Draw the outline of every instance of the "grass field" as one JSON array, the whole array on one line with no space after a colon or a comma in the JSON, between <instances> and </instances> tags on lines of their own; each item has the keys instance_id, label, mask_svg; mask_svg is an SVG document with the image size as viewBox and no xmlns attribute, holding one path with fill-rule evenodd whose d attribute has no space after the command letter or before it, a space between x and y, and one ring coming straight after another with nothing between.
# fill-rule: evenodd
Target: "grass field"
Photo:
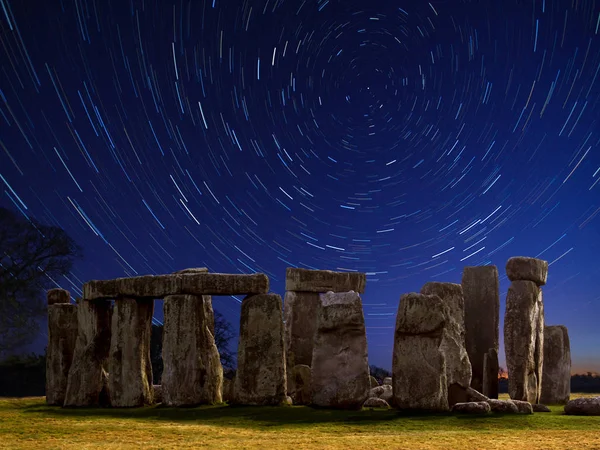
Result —
<instances>
[{"instance_id":1,"label":"grass field","mask_svg":"<svg viewBox=\"0 0 600 450\"><path fill-rule=\"evenodd\" d=\"M431 415L402 414L397 411L366 410L350 412L313 409L301 406L289 407L248 407L206 406L194 408L167 408L156 406L133 409L67 409L46 406L44 397L0 398L0 448L69 449L108 449L131 448L161 449L174 448L261 449L346 449L350 448L371 449L461 449L469 448L494 449L550 449L585 448L600 449L600 417L565 416L561 406L551 407L552 413L537 413L533 415L492 415L480 417L445 414ZM572 398L583 396L596 396L600 394L573 394Z\"/></svg>"}]
</instances>

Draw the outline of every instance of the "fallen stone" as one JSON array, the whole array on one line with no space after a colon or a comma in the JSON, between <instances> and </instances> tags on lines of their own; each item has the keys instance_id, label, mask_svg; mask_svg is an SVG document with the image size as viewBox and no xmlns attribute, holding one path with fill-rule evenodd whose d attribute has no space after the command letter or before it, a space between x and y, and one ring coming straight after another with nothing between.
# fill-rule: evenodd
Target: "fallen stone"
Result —
<instances>
[{"instance_id":1,"label":"fallen stone","mask_svg":"<svg viewBox=\"0 0 600 450\"><path fill-rule=\"evenodd\" d=\"M515 414L519 413L519 409L515 403L511 400L504 400L490 399L486 401L490 406L492 412L496 413L511 414Z\"/></svg>"},{"instance_id":2,"label":"fallen stone","mask_svg":"<svg viewBox=\"0 0 600 450\"><path fill-rule=\"evenodd\" d=\"M474 414L487 414L491 412L491 406L486 402L467 402L463 403L457 403L453 405L451 411L455 413Z\"/></svg>"},{"instance_id":3,"label":"fallen stone","mask_svg":"<svg viewBox=\"0 0 600 450\"><path fill-rule=\"evenodd\" d=\"M490 398L498 398L499 391L498 378L499 368L498 353L495 348L491 348L484 354L483 379L483 394Z\"/></svg>"},{"instance_id":4,"label":"fallen stone","mask_svg":"<svg viewBox=\"0 0 600 450\"><path fill-rule=\"evenodd\" d=\"M287 267L286 272L286 291L298 291L324 293L329 292L340 293L353 291L359 293L363 293L366 285L366 274L355 272L337 272L325 270L313 270Z\"/></svg>"},{"instance_id":5,"label":"fallen stone","mask_svg":"<svg viewBox=\"0 0 600 450\"><path fill-rule=\"evenodd\" d=\"M599 397L585 398L578 398L570 401L565 405L564 410L565 414L570 415L600 416L600 395Z\"/></svg>"},{"instance_id":6,"label":"fallen stone","mask_svg":"<svg viewBox=\"0 0 600 450\"><path fill-rule=\"evenodd\" d=\"M109 301L92 302L81 300L77 306L78 333L72 362L69 372L64 404L65 407L76 406L108 406L109 398L101 393L106 393L106 370L108 364L111 336L111 327L112 307Z\"/></svg>"},{"instance_id":7,"label":"fallen stone","mask_svg":"<svg viewBox=\"0 0 600 450\"><path fill-rule=\"evenodd\" d=\"M490 398L485 395L470 387L466 389L466 395L470 402L474 401L477 402L486 401Z\"/></svg>"},{"instance_id":8,"label":"fallen stone","mask_svg":"<svg viewBox=\"0 0 600 450\"><path fill-rule=\"evenodd\" d=\"M373 387L379 386L379 382L378 381L375 377L371 376L370 377L370 388L375 388Z\"/></svg>"},{"instance_id":9,"label":"fallen stone","mask_svg":"<svg viewBox=\"0 0 600 450\"><path fill-rule=\"evenodd\" d=\"M200 273L152 276L153 275L105 280L93 280L83 284L84 299L89 300L113 299L119 296L127 297L160 299L168 295L227 295L258 294L267 293L269 288L269 278L264 274L243 275L231 274L207 273Z\"/></svg>"},{"instance_id":10,"label":"fallen stone","mask_svg":"<svg viewBox=\"0 0 600 450\"><path fill-rule=\"evenodd\" d=\"M372 397L366 400L363 404L364 409L365 408L390 408L390 406L387 401L384 400L380 398Z\"/></svg>"},{"instance_id":11,"label":"fallen stone","mask_svg":"<svg viewBox=\"0 0 600 450\"><path fill-rule=\"evenodd\" d=\"M533 412L551 412L550 408L548 408L548 406L541 404L534 404L530 406L532 406Z\"/></svg>"},{"instance_id":12,"label":"fallen stone","mask_svg":"<svg viewBox=\"0 0 600 450\"><path fill-rule=\"evenodd\" d=\"M59 302L55 302L48 305L48 342L46 358L46 402L50 405L58 405L62 406L64 404L67 387L69 371L73 360L78 333L77 310L77 305ZM68 299L70 294L65 290Z\"/></svg>"},{"instance_id":13,"label":"fallen stone","mask_svg":"<svg viewBox=\"0 0 600 450\"><path fill-rule=\"evenodd\" d=\"M162 386L160 385L153 385L154 399L154 403L158 404L163 402L162 391Z\"/></svg>"},{"instance_id":14,"label":"fallen stone","mask_svg":"<svg viewBox=\"0 0 600 450\"><path fill-rule=\"evenodd\" d=\"M500 311L499 278L496 266L486 266L464 267L461 284L463 289L464 300L465 334L465 346L472 368L471 387L480 392L487 390L483 386L483 379L484 375L483 368L485 354L492 348L498 352L499 346L499 319Z\"/></svg>"},{"instance_id":15,"label":"fallen stone","mask_svg":"<svg viewBox=\"0 0 600 450\"><path fill-rule=\"evenodd\" d=\"M281 406L291 406L295 403L293 403L293 399L289 396L285 396L284 400L278 405Z\"/></svg>"},{"instance_id":16,"label":"fallen stone","mask_svg":"<svg viewBox=\"0 0 600 450\"><path fill-rule=\"evenodd\" d=\"M548 326L544 327L544 340L543 373L541 391L540 402L547 404L565 404L569 401L570 395L571 366L570 342L567 327L560 325L556 326Z\"/></svg>"},{"instance_id":17,"label":"fallen stone","mask_svg":"<svg viewBox=\"0 0 600 450\"><path fill-rule=\"evenodd\" d=\"M524 401L516 400L512 400L513 403L517 406L519 413L528 414L533 414L533 411L532 404L528 402Z\"/></svg>"},{"instance_id":18,"label":"fallen stone","mask_svg":"<svg viewBox=\"0 0 600 450\"><path fill-rule=\"evenodd\" d=\"M288 384L288 392L295 405L309 405L312 400L312 395L311 368L307 365L297 365L290 369L288 379L291 384Z\"/></svg>"},{"instance_id":19,"label":"fallen stone","mask_svg":"<svg viewBox=\"0 0 600 450\"><path fill-rule=\"evenodd\" d=\"M541 370L543 362L543 329L539 329L543 322L542 298L540 288L532 281L517 280L511 283L507 295L504 328L504 337L507 367L509 375L509 394L511 399L527 401L531 403L538 403L541 390Z\"/></svg>"},{"instance_id":20,"label":"fallen stone","mask_svg":"<svg viewBox=\"0 0 600 450\"><path fill-rule=\"evenodd\" d=\"M238 366L235 380L234 395L234 402L238 404L251 405L280 405L285 399L287 390L286 375L286 367L284 349L284 339L281 296L274 294L248 295L242 302L237 364Z\"/></svg>"},{"instance_id":21,"label":"fallen stone","mask_svg":"<svg viewBox=\"0 0 600 450\"><path fill-rule=\"evenodd\" d=\"M317 406L344 409L360 409L367 398L370 384L366 333L362 303L359 295L355 292L336 293L328 292L321 296L321 302L318 312L317 325L311 366L312 376L312 404Z\"/></svg>"},{"instance_id":22,"label":"fallen stone","mask_svg":"<svg viewBox=\"0 0 600 450\"><path fill-rule=\"evenodd\" d=\"M385 377L382 384L385 385L390 385L391 387L392 383L392 377Z\"/></svg>"},{"instance_id":23,"label":"fallen stone","mask_svg":"<svg viewBox=\"0 0 600 450\"><path fill-rule=\"evenodd\" d=\"M47 305L62 304L66 304L70 303L70 295L69 291L58 288L54 288L56 289L51 289L47 291Z\"/></svg>"},{"instance_id":24,"label":"fallen stone","mask_svg":"<svg viewBox=\"0 0 600 450\"><path fill-rule=\"evenodd\" d=\"M393 378L393 402L396 408L432 411L448 411L448 389L446 371L446 356L442 350L442 342L446 324L449 319L448 308L438 296L412 293L402 295L399 305L396 320L392 368Z\"/></svg>"},{"instance_id":25,"label":"fallen stone","mask_svg":"<svg viewBox=\"0 0 600 450\"><path fill-rule=\"evenodd\" d=\"M153 397L152 372L150 353L150 343L152 319L154 308L154 299L136 299L124 297L119 297L115 302L114 312L112 318L112 331L108 369L111 406L116 407L137 407L145 405L150 405L154 402ZM163 401L166 394L163 374Z\"/></svg>"},{"instance_id":26,"label":"fallen stone","mask_svg":"<svg viewBox=\"0 0 600 450\"><path fill-rule=\"evenodd\" d=\"M538 286L546 285L548 272L548 262L543 260L527 257L511 257L506 264L506 271L509 281L525 280L534 282Z\"/></svg>"},{"instance_id":27,"label":"fallen stone","mask_svg":"<svg viewBox=\"0 0 600 450\"><path fill-rule=\"evenodd\" d=\"M204 404L222 403L223 377L223 370L220 360L220 356L213 336L210 330L210 321L213 317L208 317L206 304L211 296L174 295L165 297L163 306L164 318L162 345L163 372L162 377L163 403L168 406L194 406Z\"/></svg>"},{"instance_id":28,"label":"fallen stone","mask_svg":"<svg viewBox=\"0 0 600 450\"><path fill-rule=\"evenodd\" d=\"M391 385L381 385L370 389L369 394L369 398L373 397L380 398L384 400L388 403L392 401L393 395L393 389Z\"/></svg>"}]
</instances>

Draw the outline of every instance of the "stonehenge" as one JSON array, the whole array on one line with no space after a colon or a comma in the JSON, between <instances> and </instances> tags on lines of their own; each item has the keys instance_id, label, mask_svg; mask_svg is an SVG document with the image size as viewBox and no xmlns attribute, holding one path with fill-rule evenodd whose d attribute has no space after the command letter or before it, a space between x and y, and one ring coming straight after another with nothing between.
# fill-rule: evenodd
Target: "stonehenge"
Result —
<instances>
[{"instance_id":1,"label":"stonehenge","mask_svg":"<svg viewBox=\"0 0 600 450\"><path fill-rule=\"evenodd\" d=\"M570 395L571 364L570 345L568 331L565 326L557 325L559 326L545 326L544 331L543 354L543 370L540 402L544 404L565 404L569 401Z\"/></svg>"}]
</instances>

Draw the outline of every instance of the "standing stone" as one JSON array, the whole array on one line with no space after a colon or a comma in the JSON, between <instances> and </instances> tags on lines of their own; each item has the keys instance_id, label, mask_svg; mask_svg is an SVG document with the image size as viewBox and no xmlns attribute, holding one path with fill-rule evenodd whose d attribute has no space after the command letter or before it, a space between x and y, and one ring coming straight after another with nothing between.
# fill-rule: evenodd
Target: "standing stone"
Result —
<instances>
[{"instance_id":1,"label":"standing stone","mask_svg":"<svg viewBox=\"0 0 600 450\"><path fill-rule=\"evenodd\" d=\"M517 280L511 283L507 294L505 318L504 335L506 358L509 380L509 394L512 399L538 403L541 390L541 372L543 361L543 329L539 329L543 322L542 296L540 288L533 281Z\"/></svg>"},{"instance_id":2,"label":"standing stone","mask_svg":"<svg viewBox=\"0 0 600 450\"><path fill-rule=\"evenodd\" d=\"M209 328L213 337L215 336L214 321L214 311L212 307L212 296L208 295L203 295L203 302L205 309L205 314ZM208 268L204 267L199 268L190 268L174 272L174 274L182 274L186 275L208 273Z\"/></svg>"},{"instance_id":3,"label":"standing stone","mask_svg":"<svg viewBox=\"0 0 600 450\"><path fill-rule=\"evenodd\" d=\"M312 393L311 368L307 365L297 365L292 368L288 368L288 372L292 376L287 378L293 383L287 387L294 405L307 405L311 403Z\"/></svg>"},{"instance_id":4,"label":"standing stone","mask_svg":"<svg viewBox=\"0 0 600 450\"><path fill-rule=\"evenodd\" d=\"M499 283L498 271L495 265L486 266L464 267L461 285L463 289L464 301L465 337L466 350L472 367L471 387L481 393L485 390L483 383L484 373L483 369L484 361L484 356L491 349L499 350L499 324L500 306Z\"/></svg>"},{"instance_id":5,"label":"standing stone","mask_svg":"<svg viewBox=\"0 0 600 450\"><path fill-rule=\"evenodd\" d=\"M361 299L357 292L352 291L343 293L328 292L322 295L318 314L311 368L312 378L312 403L317 406L344 409L360 409L367 398L370 386L367 345L366 332Z\"/></svg>"},{"instance_id":6,"label":"standing stone","mask_svg":"<svg viewBox=\"0 0 600 450\"><path fill-rule=\"evenodd\" d=\"M493 399L497 399L499 394L498 375L499 371L498 354L496 349L492 348L484 354L484 363L483 386L483 394L488 397Z\"/></svg>"},{"instance_id":7,"label":"standing stone","mask_svg":"<svg viewBox=\"0 0 600 450\"><path fill-rule=\"evenodd\" d=\"M276 294L248 295L242 302L238 351L237 368L234 391L234 402L238 404L255 405L278 405L286 400L286 371L281 297Z\"/></svg>"},{"instance_id":8,"label":"standing stone","mask_svg":"<svg viewBox=\"0 0 600 450\"><path fill-rule=\"evenodd\" d=\"M210 330L210 322L211 318L207 313L210 296L179 295L165 296L163 309L164 313L163 341L162 348L163 369L162 380L163 404L170 406L192 406L202 404L222 403L223 377L223 371L218 350L213 335Z\"/></svg>"},{"instance_id":9,"label":"standing stone","mask_svg":"<svg viewBox=\"0 0 600 450\"><path fill-rule=\"evenodd\" d=\"M450 407L457 403L466 401L466 390L470 385L472 372L470 361L465 347L464 302L461 284L430 282L423 286L421 293L425 295L437 295L447 307L449 316L445 324L441 349L446 356L446 366L448 390L448 401Z\"/></svg>"},{"instance_id":10,"label":"standing stone","mask_svg":"<svg viewBox=\"0 0 600 450\"><path fill-rule=\"evenodd\" d=\"M46 402L50 405L64 405L69 370L71 366L76 344L78 331L77 316L77 306L69 303L70 292L60 289L54 289L48 292L48 343L46 359ZM56 297L60 297L64 302L56 302ZM61 291L58 295L55 291Z\"/></svg>"},{"instance_id":11,"label":"standing stone","mask_svg":"<svg viewBox=\"0 0 600 450\"><path fill-rule=\"evenodd\" d=\"M544 337L543 378L540 402L544 404L565 404L569 401L570 395L571 366L570 343L567 327L560 325L556 326L548 326L544 327Z\"/></svg>"},{"instance_id":12,"label":"standing stone","mask_svg":"<svg viewBox=\"0 0 600 450\"><path fill-rule=\"evenodd\" d=\"M154 299L119 297L116 301L112 321L112 331L109 362L109 388L112 407L135 407L153 403L152 368L150 354L150 343L152 318L154 307Z\"/></svg>"},{"instance_id":13,"label":"standing stone","mask_svg":"<svg viewBox=\"0 0 600 450\"><path fill-rule=\"evenodd\" d=\"M77 306L78 333L72 362L69 372L64 406L107 406L109 400L106 395L106 380L111 337L111 325L112 309L110 301L97 301L93 302L81 300Z\"/></svg>"},{"instance_id":14,"label":"standing stone","mask_svg":"<svg viewBox=\"0 0 600 450\"><path fill-rule=\"evenodd\" d=\"M412 293L402 295L398 309L395 330L392 368L393 390L393 402L396 407L402 409L411 409L431 411L449 411L447 382L446 357L442 349L442 343L446 324L449 320L448 308L438 296Z\"/></svg>"},{"instance_id":15,"label":"standing stone","mask_svg":"<svg viewBox=\"0 0 600 450\"><path fill-rule=\"evenodd\" d=\"M291 369L297 365L311 365L313 348L317 321L317 313L320 302L319 294L312 292L304 292L286 291L284 299L285 333L284 341L285 343L286 363L287 367ZM288 379L288 390L292 385L292 371L290 370L287 375Z\"/></svg>"}]
</instances>

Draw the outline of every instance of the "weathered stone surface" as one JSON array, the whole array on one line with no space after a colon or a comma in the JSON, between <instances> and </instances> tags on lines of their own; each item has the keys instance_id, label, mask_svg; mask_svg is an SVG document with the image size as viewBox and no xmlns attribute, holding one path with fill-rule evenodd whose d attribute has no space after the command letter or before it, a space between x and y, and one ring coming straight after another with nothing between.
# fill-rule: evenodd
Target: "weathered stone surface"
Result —
<instances>
[{"instance_id":1,"label":"weathered stone surface","mask_svg":"<svg viewBox=\"0 0 600 450\"><path fill-rule=\"evenodd\" d=\"M509 376L509 392L511 399L527 401L531 403L537 403L541 392L541 372L543 364L543 315L541 289L532 281L517 280L512 282L507 294L504 331L504 337L507 367Z\"/></svg>"},{"instance_id":2,"label":"weathered stone surface","mask_svg":"<svg viewBox=\"0 0 600 450\"><path fill-rule=\"evenodd\" d=\"M594 397L592 398L578 398L570 401L565 405L564 410L565 414L570 415L579 415L596 416L600 416L600 397Z\"/></svg>"},{"instance_id":3,"label":"weathered stone surface","mask_svg":"<svg viewBox=\"0 0 600 450\"><path fill-rule=\"evenodd\" d=\"M298 291L324 293L329 292L340 293L353 291L359 293L363 293L366 285L366 274L355 272L337 272L325 270L313 270L287 267L286 272L286 291Z\"/></svg>"},{"instance_id":4,"label":"weathered stone surface","mask_svg":"<svg viewBox=\"0 0 600 450\"><path fill-rule=\"evenodd\" d=\"M498 375L499 371L498 352L492 347L489 351L484 354L483 394L490 398L498 399Z\"/></svg>"},{"instance_id":5,"label":"weathered stone surface","mask_svg":"<svg viewBox=\"0 0 600 450\"><path fill-rule=\"evenodd\" d=\"M207 321L211 334L215 337L214 320L214 311L212 307L212 297L209 295L203 295L202 300L205 307L205 313ZM174 272L175 275L179 274L183 275L196 274L208 273L208 268L204 267L198 268L189 268Z\"/></svg>"},{"instance_id":6,"label":"weathered stone surface","mask_svg":"<svg viewBox=\"0 0 600 450\"><path fill-rule=\"evenodd\" d=\"M49 305L70 303L70 295L69 291L58 288L54 288L56 289L51 289L47 291L47 304Z\"/></svg>"},{"instance_id":7,"label":"weathered stone surface","mask_svg":"<svg viewBox=\"0 0 600 450\"><path fill-rule=\"evenodd\" d=\"M92 280L83 285L84 300L114 299L120 295L127 297L163 298L168 295L180 295L184 294L197 295L224 295L257 294L267 293L269 288L269 280L266 275L260 273L248 275L209 273L200 273L165 275L151 276L153 275L107 280Z\"/></svg>"},{"instance_id":8,"label":"weathered stone surface","mask_svg":"<svg viewBox=\"0 0 600 450\"><path fill-rule=\"evenodd\" d=\"M486 401L490 406L492 412L496 413L511 414L515 414L519 412L517 405L511 400L504 400L490 399Z\"/></svg>"},{"instance_id":9,"label":"weathered stone surface","mask_svg":"<svg viewBox=\"0 0 600 450\"><path fill-rule=\"evenodd\" d=\"M532 404L528 402L524 401L516 400L512 400L513 403L517 406L519 413L528 414L533 414L533 411Z\"/></svg>"},{"instance_id":10,"label":"weathered stone surface","mask_svg":"<svg viewBox=\"0 0 600 450\"><path fill-rule=\"evenodd\" d=\"M163 399L162 394L162 386L160 385L153 385L154 399L154 403L162 403Z\"/></svg>"},{"instance_id":11,"label":"weathered stone surface","mask_svg":"<svg viewBox=\"0 0 600 450\"><path fill-rule=\"evenodd\" d=\"M548 408L548 406L541 404L534 404L530 406L532 406L533 412L551 412L550 408Z\"/></svg>"},{"instance_id":12,"label":"weathered stone surface","mask_svg":"<svg viewBox=\"0 0 600 450\"><path fill-rule=\"evenodd\" d=\"M312 399L312 391L311 370L310 366L302 364L303 365L297 365L292 368L288 368L288 392L295 405L307 405L311 403Z\"/></svg>"},{"instance_id":13,"label":"weathered stone surface","mask_svg":"<svg viewBox=\"0 0 600 450\"><path fill-rule=\"evenodd\" d=\"M382 384L385 385L390 385L391 387L392 383L392 377L385 377L383 380Z\"/></svg>"},{"instance_id":14,"label":"weathered stone surface","mask_svg":"<svg viewBox=\"0 0 600 450\"><path fill-rule=\"evenodd\" d=\"M454 396L455 390L449 387L457 385L465 389L470 386L471 378L471 366L465 346L464 307L464 299L461 285L452 283L429 282L425 284L421 290L421 294L428 295L437 295L443 302L446 306L449 314L448 319L445 324L441 348L446 356L446 372L448 387L448 401L450 406L461 401L463 396Z\"/></svg>"},{"instance_id":15,"label":"weathered stone surface","mask_svg":"<svg viewBox=\"0 0 600 450\"><path fill-rule=\"evenodd\" d=\"M370 387L371 389L375 387L379 386L379 382L378 381L375 377L371 376L370 377Z\"/></svg>"},{"instance_id":16,"label":"weathered stone surface","mask_svg":"<svg viewBox=\"0 0 600 450\"><path fill-rule=\"evenodd\" d=\"M78 332L77 313L77 305L62 303L53 303L48 305L48 342L46 358L46 402L50 405L63 405L64 403L67 386L69 370L71 366L76 344ZM67 299L69 294L67 291Z\"/></svg>"},{"instance_id":17,"label":"weathered stone surface","mask_svg":"<svg viewBox=\"0 0 600 450\"><path fill-rule=\"evenodd\" d=\"M453 405L451 411L455 413L474 414L487 414L491 412L491 406L486 402L467 402L463 403L457 403Z\"/></svg>"},{"instance_id":18,"label":"weathered stone surface","mask_svg":"<svg viewBox=\"0 0 600 450\"><path fill-rule=\"evenodd\" d=\"M470 387L466 389L466 395L468 399L468 401L473 401L477 402L490 400L489 399L489 398L483 394L476 390Z\"/></svg>"},{"instance_id":19,"label":"weathered stone surface","mask_svg":"<svg viewBox=\"0 0 600 450\"><path fill-rule=\"evenodd\" d=\"M101 395L106 389L106 374L105 370L108 366L108 360L111 337L111 325L112 307L109 301L91 302L83 300L77 304L78 333L72 362L69 372L64 406L102 406L107 405L109 400L106 395Z\"/></svg>"},{"instance_id":20,"label":"weathered stone surface","mask_svg":"<svg viewBox=\"0 0 600 450\"><path fill-rule=\"evenodd\" d=\"M152 317L154 309L154 299L136 299L124 297L119 297L115 302L114 312L112 318L112 331L108 369L109 379L110 400L113 407L135 407L153 403L152 368L150 354L150 344ZM165 393L164 376L163 376L163 401Z\"/></svg>"},{"instance_id":21,"label":"weathered stone surface","mask_svg":"<svg viewBox=\"0 0 600 450\"><path fill-rule=\"evenodd\" d=\"M393 397L393 389L391 385L381 385L370 389L369 393L369 397L375 397L380 398L384 400L388 403L392 401Z\"/></svg>"},{"instance_id":22,"label":"weathered stone surface","mask_svg":"<svg viewBox=\"0 0 600 450\"><path fill-rule=\"evenodd\" d=\"M256 405L280 405L285 399L287 390L285 357L284 350L284 339L281 296L275 294L249 295L242 302L236 378L234 392L234 402L239 404Z\"/></svg>"},{"instance_id":23,"label":"weathered stone surface","mask_svg":"<svg viewBox=\"0 0 600 450\"><path fill-rule=\"evenodd\" d=\"M293 399L289 396L285 396L284 400L278 405L281 406L291 406L294 404Z\"/></svg>"},{"instance_id":24,"label":"weathered stone surface","mask_svg":"<svg viewBox=\"0 0 600 450\"><path fill-rule=\"evenodd\" d=\"M328 292L321 296L321 302L318 312L317 326L311 366L312 376L312 404L318 406L345 409L360 409L367 398L370 385L366 333L362 303L359 295L355 292L336 293Z\"/></svg>"},{"instance_id":25,"label":"weathered stone surface","mask_svg":"<svg viewBox=\"0 0 600 450\"><path fill-rule=\"evenodd\" d=\"M284 296L285 344L286 361L287 367L291 368L297 365L305 365L310 366L312 362L312 356L317 320L317 313L320 302L319 294L312 292L301 292L287 291ZM288 381L288 391L292 386L293 380L291 371L287 373Z\"/></svg>"},{"instance_id":26,"label":"weathered stone surface","mask_svg":"<svg viewBox=\"0 0 600 450\"><path fill-rule=\"evenodd\" d=\"M506 264L506 271L508 278L511 282L519 280L533 281L538 286L546 285L548 272L548 262L543 260L527 257L511 257Z\"/></svg>"},{"instance_id":27,"label":"weathered stone surface","mask_svg":"<svg viewBox=\"0 0 600 450\"><path fill-rule=\"evenodd\" d=\"M499 278L496 266L486 266L464 267L461 283L464 297L465 337L465 345L472 369L471 387L480 392L484 392L483 383L483 373L484 355L492 348L498 352L499 346L499 319L500 311Z\"/></svg>"},{"instance_id":28,"label":"weathered stone surface","mask_svg":"<svg viewBox=\"0 0 600 450\"><path fill-rule=\"evenodd\" d=\"M390 406L387 401L384 400L380 398L374 397L370 397L363 403L363 407L366 408L390 408Z\"/></svg>"},{"instance_id":29,"label":"weathered stone surface","mask_svg":"<svg viewBox=\"0 0 600 450\"><path fill-rule=\"evenodd\" d=\"M174 272L174 274L193 274L204 273L208 273L208 268L204 267L200 267L202 268L189 268Z\"/></svg>"},{"instance_id":30,"label":"weathered stone surface","mask_svg":"<svg viewBox=\"0 0 600 450\"><path fill-rule=\"evenodd\" d=\"M570 342L567 327L560 325L556 326L548 326L544 327L544 336L543 379L541 390L540 402L547 404L565 404L569 401L570 395L571 363Z\"/></svg>"},{"instance_id":31,"label":"weathered stone surface","mask_svg":"<svg viewBox=\"0 0 600 450\"><path fill-rule=\"evenodd\" d=\"M222 402L223 376L223 371L218 350L213 336L210 330L210 322L212 315L208 317L206 304L211 296L175 295L165 297L163 309L164 313L164 324L162 342L162 356L164 369L162 374L163 404L170 406L188 406L218 403Z\"/></svg>"},{"instance_id":32,"label":"weathered stone surface","mask_svg":"<svg viewBox=\"0 0 600 450\"><path fill-rule=\"evenodd\" d=\"M234 398L234 386L235 380L233 379L223 378L223 382L222 401L230 403L233 402Z\"/></svg>"},{"instance_id":33,"label":"weathered stone surface","mask_svg":"<svg viewBox=\"0 0 600 450\"><path fill-rule=\"evenodd\" d=\"M445 325L449 318L448 308L439 297L413 293L402 295L399 304L396 321L392 369L393 377L393 405L401 409L411 409L435 411L449 411L446 369L446 357L441 348Z\"/></svg>"}]
</instances>

